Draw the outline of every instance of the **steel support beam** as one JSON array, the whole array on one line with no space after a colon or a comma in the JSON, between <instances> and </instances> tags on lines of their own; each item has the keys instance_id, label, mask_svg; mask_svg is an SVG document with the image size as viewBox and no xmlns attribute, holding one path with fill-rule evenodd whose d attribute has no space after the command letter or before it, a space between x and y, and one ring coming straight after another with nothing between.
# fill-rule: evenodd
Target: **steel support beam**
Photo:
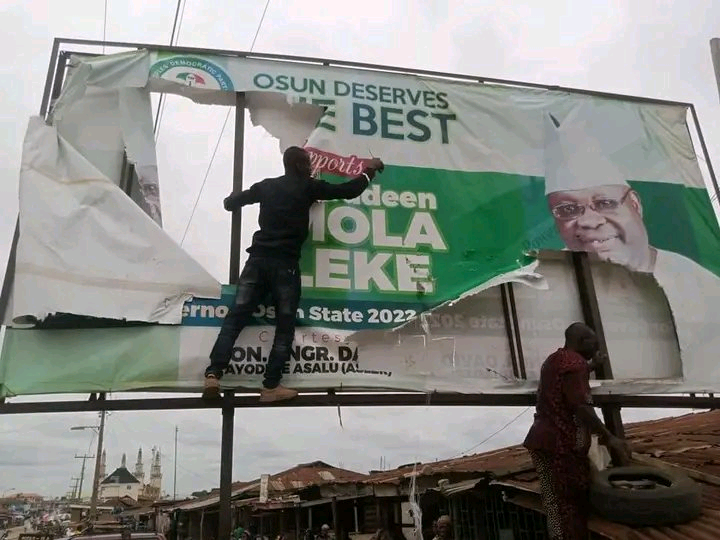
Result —
<instances>
[{"instance_id":1,"label":"steel support beam","mask_svg":"<svg viewBox=\"0 0 720 540\"><path fill-rule=\"evenodd\" d=\"M234 392L230 391L226 391L223 399L222 414L222 429L219 497L219 508L218 533L217 538L230 538L232 531L232 517L231 510L233 451L234 427L234 417L235 409L233 404Z\"/></svg>"},{"instance_id":2,"label":"steel support beam","mask_svg":"<svg viewBox=\"0 0 720 540\"><path fill-rule=\"evenodd\" d=\"M505 285L507 285L508 301L509 299L510 316L513 323L514 331L514 340L517 351L517 363L519 370L519 376L522 380L527 379L526 367L525 363L521 337L519 320L514 293L513 283L510 282Z\"/></svg>"},{"instance_id":3,"label":"steel support beam","mask_svg":"<svg viewBox=\"0 0 720 540\"><path fill-rule=\"evenodd\" d=\"M592 274L588 253L574 252L571 255L576 277L583 316L586 324L595 330L598 339L601 352L607 355L608 351L602 321ZM624 437L624 431L619 404L601 406L604 422L610 432L619 437ZM600 379L612 379L613 375L610 360L596 371L596 376ZM619 462L613 456L615 463Z\"/></svg>"},{"instance_id":4,"label":"steel support beam","mask_svg":"<svg viewBox=\"0 0 720 540\"><path fill-rule=\"evenodd\" d=\"M321 58L259 53L222 49L171 46L159 44L108 41L67 38L56 38L61 44L118 48L129 49L145 49L163 52L181 52L189 54L211 55L241 58L250 58L293 62L345 68L364 69L375 71L424 76L434 78L467 81L482 84L493 84L541 89L613 99L618 99L632 102L687 106L692 105L686 102L667 100L560 86L512 80L418 69L412 69L394 66L326 59Z\"/></svg>"},{"instance_id":5,"label":"steel support beam","mask_svg":"<svg viewBox=\"0 0 720 540\"><path fill-rule=\"evenodd\" d=\"M535 393L521 394L398 393L361 393L340 392L333 394L302 394L289 403L282 402L271 404L260 403L257 394L236 395L229 400L233 408L257 408L280 407L305 408L310 407L376 407L450 406L525 407L534 405L536 400ZM73 412L120 411L219 409L227 405L223 400L209 401L196 397L179 397L178 398L122 399L102 401L57 401L6 403L0 405L0 414L61 413ZM597 406L611 405L636 408L720 409L720 397L676 395L636 395L603 394L593 396Z\"/></svg>"},{"instance_id":6,"label":"steel support beam","mask_svg":"<svg viewBox=\"0 0 720 540\"><path fill-rule=\"evenodd\" d=\"M510 357L513 370L513 374L515 378L520 378L520 369L518 359L518 351L515 340L514 326L515 322L511 316L510 302L509 298L508 287L509 284L504 283L500 285L501 301L507 340L510 353Z\"/></svg>"},{"instance_id":7,"label":"steel support beam","mask_svg":"<svg viewBox=\"0 0 720 540\"><path fill-rule=\"evenodd\" d=\"M711 160L710 154L709 154L705 140L694 105L690 105L690 109L698 136L701 147L715 193L716 198L720 198L720 189Z\"/></svg>"},{"instance_id":8,"label":"steel support beam","mask_svg":"<svg viewBox=\"0 0 720 540\"><path fill-rule=\"evenodd\" d=\"M237 192L243 189L244 144L245 108L246 105L245 92L236 92L235 119L234 155L233 184L232 191ZM242 219L242 209L239 208L232 213L230 248L229 283L233 284L237 283L240 273L240 266Z\"/></svg>"},{"instance_id":9,"label":"steel support beam","mask_svg":"<svg viewBox=\"0 0 720 540\"><path fill-rule=\"evenodd\" d=\"M56 77L56 66L58 62L58 55L61 39L54 38L46 79L39 115L45 117L49 108L54 77Z\"/></svg>"},{"instance_id":10,"label":"steel support beam","mask_svg":"<svg viewBox=\"0 0 720 540\"><path fill-rule=\"evenodd\" d=\"M710 41L711 57L718 87L718 92L720 97L720 38L712 38Z\"/></svg>"}]
</instances>

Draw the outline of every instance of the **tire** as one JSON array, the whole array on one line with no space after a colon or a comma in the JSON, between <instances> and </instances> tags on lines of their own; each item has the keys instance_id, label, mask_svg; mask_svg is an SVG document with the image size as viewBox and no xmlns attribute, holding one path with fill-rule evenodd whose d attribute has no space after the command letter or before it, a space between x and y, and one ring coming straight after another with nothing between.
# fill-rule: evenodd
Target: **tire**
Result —
<instances>
[{"instance_id":1,"label":"tire","mask_svg":"<svg viewBox=\"0 0 720 540\"><path fill-rule=\"evenodd\" d=\"M606 469L595 474L590 487L590 504L594 511L600 516L610 521L632 526L667 526L685 523L698 517L701 512L701 487L687 476L677 471L647 466L629 466ZM619 477L635 477L655 479L664 486L653 489L625 489L614 487L610 482Z\"/></svg>"}]
</instances>

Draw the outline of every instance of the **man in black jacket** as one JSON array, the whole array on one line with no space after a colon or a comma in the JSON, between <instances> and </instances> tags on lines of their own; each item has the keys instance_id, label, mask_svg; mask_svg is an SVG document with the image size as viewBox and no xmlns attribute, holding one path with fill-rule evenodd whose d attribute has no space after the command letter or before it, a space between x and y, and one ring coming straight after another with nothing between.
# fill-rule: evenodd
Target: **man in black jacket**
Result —
<instances>
[{"instance_id":1,"label":"man in black jacket","mask_svg":"<svg viewBox=\"0 0 720 540\"><path fill-rule=\"evenodd\" d=\"M210 356L211 361L205 373L204 398L219 397L219 380L229 364L235 342L241 331L250 321L258 305L269 291L273 295L276 313L276 327L274 341L267 363L260 401L270 402L294 398L298 392L278 384L285 366L289 359L295 331L296 315L301 293L299 262L301 247L308 235L310 207L318 200L351 199L361 195L378 171L382 172L384 168L382 161L376 158L369 161L360 176L344 183L334 184L312 178L310 155L301 147L289 147L282 156L286 174L277 178L266 179L241 192L232 194L224 200L225 210L233 211L245 205L260 203L259 222L260 229L254 234L251 246L247 250L250 255L240 276L235 303L226 316Z\"/></svg>"}]
</instances>

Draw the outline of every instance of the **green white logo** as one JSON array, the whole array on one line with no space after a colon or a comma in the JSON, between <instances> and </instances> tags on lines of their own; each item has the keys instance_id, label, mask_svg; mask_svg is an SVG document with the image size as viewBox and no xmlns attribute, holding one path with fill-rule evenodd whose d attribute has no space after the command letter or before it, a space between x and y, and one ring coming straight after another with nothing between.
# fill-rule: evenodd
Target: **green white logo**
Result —
<instances>
[{"instance_id":1,"label":"green white logo","mask_svg":"<svg viewBox=\"0 0 720 540\"><path fill-rule=\"evenodd\" d=\"M213 90L234 91L234 87L231 77L220 67L214 63L202 58L190 56L174 56L159 59L150 67L150 76L160 78L195 87Z\"/></svg>"}]
</instances>

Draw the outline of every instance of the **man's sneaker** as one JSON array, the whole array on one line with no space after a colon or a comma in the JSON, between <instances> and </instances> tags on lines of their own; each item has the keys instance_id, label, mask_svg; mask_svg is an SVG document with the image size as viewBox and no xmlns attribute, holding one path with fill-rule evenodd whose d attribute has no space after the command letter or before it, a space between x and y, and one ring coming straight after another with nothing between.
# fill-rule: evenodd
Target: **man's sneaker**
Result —
<instances>
[{"instance_id":1,"label":"man's sneaker","mask_svg":"<svg viewBox=\"0 0 720 540\"><path fill-rule=\"evenodd\" d=\"M202 396L203 399L215 399L220 398L220 394L219 381L215 375L211 374L206 374L204 381L204 390Z\"/></svg>"},{"instance_id":2,"label":"man's sneaker","mask_svg":"<svg viewBox=\"0 0 720 540\"><path fill-rule=\"evenodd\" d=\"M297 390L290 389L280 385L271 389L263 388L261 392L260 401L265 403L288 400L295 398L298 394Z\"/></svg>"}]
</instances>

